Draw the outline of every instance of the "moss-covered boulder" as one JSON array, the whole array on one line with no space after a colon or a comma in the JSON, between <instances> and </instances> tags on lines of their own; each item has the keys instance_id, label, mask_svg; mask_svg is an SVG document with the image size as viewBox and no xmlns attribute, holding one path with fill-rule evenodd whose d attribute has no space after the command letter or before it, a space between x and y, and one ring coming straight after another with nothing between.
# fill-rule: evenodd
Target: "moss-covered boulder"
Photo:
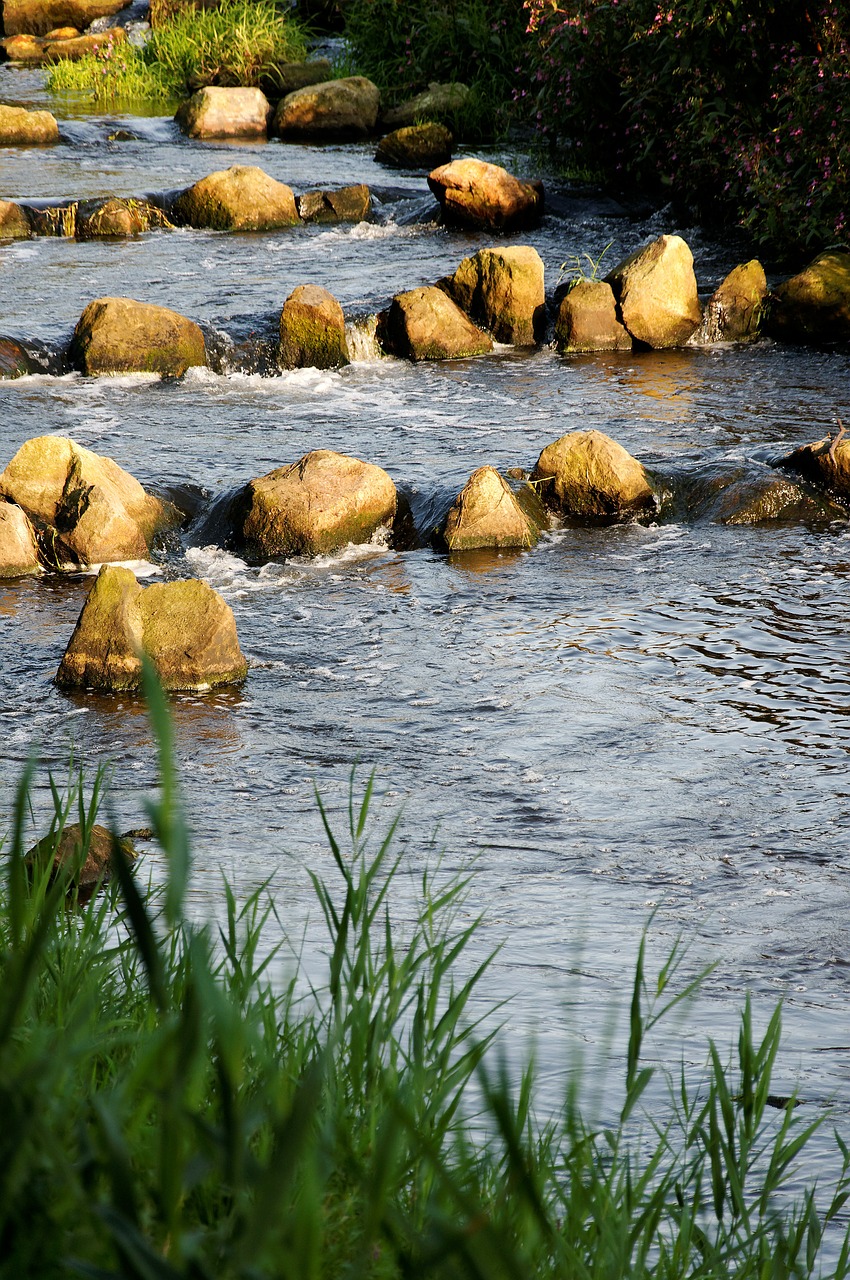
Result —
<instances>
[{"instance_id":1,"label":"moss-covered boulder","mask_svg":"<svg viewBox=\"0 0 850 1280\"><path fill-rule=\"evenodd\" d=\"M68 895L75 895L80 903L84 903L102 886L107 883L111 875L113 851L113 837L111 831L99 824L93 824L85 836L80 823L65 825L61 831L45 837L29 850L25 859L28 870L36 874L49 869L51 881L67 875ZM135 848L129 839L117 837L119 853L129 862L135 861Z\"/></svg>"},{"instance_id":2,"label":"moss-covered boulder","mask_svg":"<svg viewBox=\"0 0 850 1280\"><path fill-rule=\"evenodd\" d=\"M146 559L155 533L180 521L176 509L145 491L141 484L109 458L99 455L62 436L44 436L31 439L22 445L0 476L0 497L17 504L44 534L44 546L51 549L51 567L99 564L107 561Z\"/></svg>"},{"instance_id":3,"label":"moss-covered boulder","mask_svg":"<svg viewBox=\"0 0 850 1280\"><path fill-rule=\"evenodd\" d=\"M85 308L76 326L71 346L71 355L79 370L88 375L146 372L179 377L190 367L206 365L206 352L203 334L197 324L185 317L166 308L125 298L106 297L95 300Z\"/></svg>"},{"instance_id":4,"label":"moss-covered boulder","mask_svg":"<svg viewBox=\"0 0 850 1280\"><path fill-rule=\"evenodd\" d=\"M459 82L431 82L426 89L384 112L381 123L389 130L415 125L420 121L450 121L465 109L471 91L468 85Z\"/></svg>"},{"instance_id":5,"label":"moss-covered boulder","mask_svg":"<svg viewBox=\"0 0 850 1280\"><path fill-rule=\"evenodd\" d=\"M316 285L303 285L296 288L289 296L283 306L280 319L279 364L285 369L312 367L321 369L336 368L349 363L343 310L336 298L328 291Z\"/></svg>"},{"instance_id":6,"label":"moss-covered boulder","mask_svg":"<svg viewBox=\"0 0 850 1280\"><path fill-rule=\"evenodd\" d=\"M234 138L239 137L256 138L265 137L271 112L269 101L259 88L207 86L199 90L181 105L175 115L175 120L183 132L193 138Z\"/></svg>"},{"instance_id":7,"label":"moss-covered boulder","mask_svg":"<svg viewBox=\"0 0 850 1280\"><path fill-rule=\"evenodd\" d=\"M333 66L327 58L319 58L306 61L271 64L264 71L261 81L262 87L274 98L278 100L297 90L331 80L333 76Z\"/></svg>"},{"instance_id":8,"label":"moss-covered boulder","mask_svg":"<svg viewBox=\"0 0 850 1280\"><path fill-rule=\"evenodd\" d=\"M0 146L27 145L43 145L56 143L59 139L59 132L56 120L49 111L31 111L24 108L0 104Z\"/></svg>"},{"instance_id":9,"label":"moss-covered boulder","mask_svg":"<svg viewBox=\"0 0 850 1280\"><path fill-rule=\"evenodd\" d=\"M754 259L734 268L722 282L706 305L701 323L690 339L690 345L707 345L726 342L739 343L751 341L758 337L765 312L768 289L764 268L758 260Z\"/></svg>"},{"instance_id":10,"label":"moss-covered boulder","mask_svg":"<svg viewBox=\"0 0 850 1280\"><path fill-rule=\"evenodd\" d=\"M3 26L7 36L26 34L44 36L56 28L73 27L81 32L97 19L112 16L125 6L126 0L3 0L2 11Z\"/></svg>"},{"instance_id":11,"label":"moss-covered boulder","mask_svg":"<svg viewBox=\"0 0 850 1280\"><path fill-rule=\"evenodd\" d=\"M307 454L296 463L279 468L249 483L244 491L237 535L249 559L256 561L299 555L312 556L333 552L349 544L368 542L380 529L390 527L397 510L397 494L392 480L382 468L330 450L318 450Z\"/></svg>"},{"instance_id":12,"label":"moss-covered boulder","mask_svg":"<svg viewBox=\"0 0 850 1280\"><path fill-rule=\"evenodd\" d=\"M353 76L308 86L286 95L279 104L274 121L274 131L281 136L352 139L365 137L375 128L380 106L380 93L376 85L365 77Z\"/></svg>"},{"instance_id":13,"label":"moss-covered boulder","mask_svg":"<svg viewBox=\"0 0 850 1280\"><path fill-rule=\"evenodd\" d=\"M524 182L509 173L502 167L472 158L453 161L432 171L428 178L428 184L440 204L444 220L448 223L485 230L508 231L535 224L541 218L543 207L543 190L541 184Z\"/></svg>"},{"instance_id":14,"label":"moss-covered boulder","mask_svg":"<svg viewBox=\"0 0 850 1280\"><path fill-rule=\"evenodd\" d=\"M613 350L632 350L632 338L618 319L615 298L610 285L601 280L578 279L561 299L555 325L555 338L557 349L561 353Z\"/></svg>"},{"instance_id":15,"label":"moss-covered boulder","mask_svg":"<svg viewBox=\"0 0 850 1280\"><path fill-rule=\"evenodd\" d=\"M0 579L21 576L39 572L40 568L36 538L34 528L23 510L15 504L7 500L0 499Z\"/></svg>"},{"instance_id":16,"label":"moss-covered boulder","mask_svg":"<svg viewBox=\"0 0 850 1280\"><path fill-rule=\"evenodd\" d=\"M440 287L475 321L491 332L497 341L522 346L533 346L541 337L545 319L544 265L536 249L525 246L516 246L503 249L484 249L462 261L452 276L440 281Z\"/></svg>"},{"instance_id":17,"label":"moss-covered boulder","mask_svg":"<svg viewBox=\"0 0 850 1280\"><path fill-rule=\"evenodd\" d=\"M453 135L447 127L436 122L409 125L392 131L379 141L375 154L375 160L387 167L430 170L451 161L454 144Z\"/></svg>"},{"instance_id":18,"label":"moss-covered boulder","mask_svg":"<svg viewBox=\"0 0 850 1280\"><path fill-rule=\"evenodd\" d=\"M622 322L633 338L652 348L682 347L688 341L702 320L702 310L698 295L691 251L685 241L679 236L662 235L621 262L605 279L613 289L618 305Z\"/></svg>"},{"instance_id":19,"label":"moss-covered boulder","mask_svg":"<svg viewBox=\"0 0 850 1280\"><path fill-rule=\"evenodd\" d=\"M377 333L379 344L385 352L415 361L460 358L484 354L492 350L492 339L474 324L443 290L435 286L425 286L395 296L388 309L379 315Z\"/></svg>"},{"instance_id":20,"label":"moss-covered boulder","mask_svg":"<svg viewBox=\"0 0 850 1280\"><path fill-rule=\"evenodd\" d=\"M104 200L86 202L77 206L75 213L75 236L82 240L113 237L121 238L139 235L153 230L172 229L173 225L160 208L145 200L111 197Z\"/></svg>"},{"instance_id":21,"label":"moss-covered boulder","mask_svg":"<svg viewBox=\"0 0 850 1280\"><path fill-rule=\"evenodd\" d=\"M11 239L26 239L32 235L32 230L25 211L19 204L5 200L0 200L0 240Z\"/></svg>"},{"instance_id":22,"label":"moss-covered boulder","mask_svg":"<svg viewBox=\"0 0 850 1280\"><path fill-rule=\"evenodd\" d=\"M474 472L450 509L440 532L440 539L449 551L456 552L489 548L520 548L533 546L540 536L540 525L525 512L507 482L493 466L483 466Z\"/></svg>"},{"instance_id":23,"label":"moss-covered boulder","mask_svg":"<svg viewBox=\"0 0 850 1280\"><path fill-rule=\"evenodd\" d=\"M318 223L359 222L369 219L372 211L371 193L367 184L356 184L349 186L330 190L316 190L305 192L295 200L301 221Z\"/></svg>"},{"instance_id":24,"label":"moss-covered boulder","mask_svg":"<svg viewBox=\"0 0 850 1280\"><path fill-rule=\"evenodd\" d=\"M137 689L141 682L141 652L148 654L164 687L173 690L199 690L243 680L248 666L239 646L233 612L221 596L205 583L195 578L141 587L130 569L112 565L102 568L85 603L57 673L55 682L61 687L120 691Z\"/></svg>"},{"instance_id":25,"label":"moss-covered boulder","mask_svg":"<svg viewBox=\"0 0 850 1280\"><path fill-rule=\"evenodd\" d=\"M850 250L836 249L821 254L801 272L779 285L772 293L770 314L766 328L771 335L786 342L826 344L850 342Z\"/></svg>"},{"instance_id":26,"label":"moss-covered boulder","mask_svg":"<svg viewBox=\"0 0 850 1280\"><path fill-rule=\"evenodd\" d=\"M815 493L787 477L779 477L774 474L744 477L725 487L712 505L711 515L716 522L729 526L753 526L810 522L826 523L842 518L843 512L837 503L833 504L826 496Z\"/></svg>"},{"instance_id":27,"label":"moss-covered boulder","mask_svg":"<svg viewBox=\"0 0 850 1280\"><path fill-rule=\"evenodd\" d=\"M299 221L294 195L290 187L277 181L255 166L232 166L228 169L211 173L180 194L173 205L172 212L176 221L193 227L232 231L266 231L295 225Z\"/></svg>"},{"instance_id":28,"label":"moss-covered boulder","mask_svg":"<svg viewBox=\"0 0 850 1280\"><path fill-rule=\"evenodd\" d=\"M634 514L648 513L655 509L654 497L644 467L619 444L602 432L592 430L569 433L542 450L531 479L539 484L541 496L545 504L561 515L588 521L608 521Z\"/></svg>"},{"instance_id":29,"label":"moss-covered boulder","mask_svg":"<svg viewBox=\"0 0 850 1280\"><path fill-rule=\"evenodd\" d=\"M814 484L844 499L850 499L850 441L840 430L835 437L828 436L815 442L803 445L777 461L776 466L795 473Z\"/></svg>"}]
</instances>

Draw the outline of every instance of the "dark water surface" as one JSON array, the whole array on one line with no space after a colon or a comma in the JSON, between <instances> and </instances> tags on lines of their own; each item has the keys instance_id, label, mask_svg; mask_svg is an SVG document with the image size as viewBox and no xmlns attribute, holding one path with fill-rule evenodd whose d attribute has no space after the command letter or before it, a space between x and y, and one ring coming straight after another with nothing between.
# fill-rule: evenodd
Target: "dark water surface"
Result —
<instances>
[{"instance_id":1,"label":"dark water surface","mask_svg":"<svg viewBox=\"0 0 850 1280\"><path fill-rule=\"evenodd\" d=\"M683 1036L656 1051L700 1065L708 1034L729 1045L746 991L762 1027L779 999L785 1000L785 1048L777 1069L776 1092L798 1088L812 1110L833 1103L832 1121L849 1136L850 681L848 627L850 536L843 513L744 527L721 524L710 495L732 478L758 484L788 447L821 436L850 405L849 355L782 348L765 340L753 348L561 358L546 349L422 367L367 357L338 374L304 370L273 377L193 371L177 384L141 378L34 377L0 384L0 467L28 437L53 431L110 456L150 486L197 485L210 499L313 448L335 448L383 465L408 496L425 532L477 466L532 467L542 447L570 429L605 430L649 466L671 496L657 525L553 530L532 553L449 559L432 551L361 547L324 560L250 567L191 527L158 566L167 576L201 575L228 598L251 669L241 690L174 699L180 763L194 837L196 910L218 911L222 869L242 894L271 876L282 920L311 955L322 945L306 870L332 871L314 802L315 786L341 822L352 764L376 773L380 822L404 806L400 846L413 873L436 848L454 869L472 865L469 913L485 915L478 948L502 944L481 1001L517 994L505 1017L515 1047L536 1040L549 1103L558 1095L575 1041L596 1051L615 1003L626 1003L639 934L652 911L655 958L682 932L691 944L688 970L717 961ZM415 221L431 207L423 178L380 170L367 147L217 146L188 143L167 119L97 119L69 106L60 147L38 152L0 150L0 198L34 199L164 191L234 162L256 163L297 190L364 180L384 192L374 224L239 236L183 231L106 244L47 239L0 246L2 333L56 344L67 337L87 301L110 292L171 306L239 340L262 328L300 282L330 287L353 318L383 305L395 290L433 281L489 239ZM0 691L3 812L30 749L64 777L70 750L85 766L110 761L112 804L120 827L139 826L156 771L149 726L135 699L61 694L51 682L92 579L44 579L0 583ZM611 244L609 262L663 230L684 234L694 250L701 288L714 288L737 252L662 215L636 223L604 203L572 198L522 240L540 249L551 291L566 258ZM43 103L38 76L3 69L0 96ZM810 1168L825 1174L831 1160L825 1131ZM109 143L117 123L138 135L133 142ZM508 167L533 172L527 158L504 155ZM36 801L47 809L46 775Z\"/></svg>"}]
</instances>

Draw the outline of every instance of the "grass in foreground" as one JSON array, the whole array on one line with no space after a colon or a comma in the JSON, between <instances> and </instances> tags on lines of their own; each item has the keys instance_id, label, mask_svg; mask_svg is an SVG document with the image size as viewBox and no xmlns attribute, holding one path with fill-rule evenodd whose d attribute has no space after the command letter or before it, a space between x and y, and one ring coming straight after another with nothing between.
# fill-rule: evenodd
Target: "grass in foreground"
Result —
<instances>
[{"instance_id":1,"label":"grass in foreground","mask_svg":"<svg viewBox=\"0 0 850 1280\"><path fill-rule=\"evenodd\" d=\"M620 1115L610 1125L593 1125L584 1114L580 1084L569 1091L560 1114L542 1125L534 1116L535 1076L531 1063L514 1079L500 1063L497 1044L470 1020L471 1000L484 969L471 966L466 952L477 926L459 919L465 883L423 876L415 924L400 929L392 904L401 861L393 852L393 828L373 850L367 834L371 784L350 811L345 852L321 811L337 871L336 884L312 879L329 934L327 982L307 1000L296 998L296 981L275 985L262 934L276 912L269 886L240 906L224 884L225 924L199 928L184 913L190 851L172 761L170 723L162 694L148 676L148 695L160 752L162 789L149 820L169 867L161 892L145 892L116 849L113 887L76 911L66 906L67 883L26 872L24 829L32 771L22 778L6 854L0 916L0 1276L216 1280L292 1277L608 1278L847 1275L849 1242L821 1269L821 1239L850 1194L847 1149L837 1143L835 1187L819 1207L812 1189L792 1203L782 1192L817 1125L768 1108L771 1071L781 1042L778 1010L760 1042L754 1038L749 1004L742 1013L737 1061L726 1065L713 1045L701 1086L672 1081L666 1111L648 1116L641 1109L653 1072L641 1058L645 1038L697 984L677 988L677 948L650 985L642 946L636 964ZM54 794L57 834L75 806L90 829L100 786L89 803Z\"/></svg>"}]
</instances>

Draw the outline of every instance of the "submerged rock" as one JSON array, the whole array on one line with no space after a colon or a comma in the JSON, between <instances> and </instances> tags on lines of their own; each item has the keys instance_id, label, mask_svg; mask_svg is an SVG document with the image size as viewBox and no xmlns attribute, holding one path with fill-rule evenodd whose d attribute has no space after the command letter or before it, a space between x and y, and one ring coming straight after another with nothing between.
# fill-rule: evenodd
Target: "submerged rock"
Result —
<instances>
[{"instance_id":1,"label":"submerged rock","mask_svg":"<svg viewBox=\"0 0 850 1280\"><path fill-rule=\"evenodd\" d=\"M357 184L331 190L316 190L306 192L296 199L298 214L302 221L319 223L358 222L365 221L370 217L372 209L370 188L365 184Z\"/></svg>"},{"instance_id":2,"label":"submerged rock","mask_svg":"<svg viewBox=\"0 0 850 1280\"><path fill-rule=\"evenodd\" d=\"M317 450L309 453L293 464L279 468L249 483L244 491L237 535L250 558L256 561L299 555L314 556L335 551L349 544L368 542L379 529L391 527L397 508L397 494L392 480L382 468L330 450Z\"/></svg>"},{"instance_id":3,"label":"submerged rock","mask_svg":"<svg viewBox=\"0 0 850 1280\"><path fill-rule=\"evenodd\" d=\"M518 246L502 249L485 249L463 260L452 276L440 281L440 285L472 319L490 331L497 341L522 346L534 346L540 337L545 320L544 265L537 251L532 247Z\"/></svg>"},{"instance_id":4,"label":"submerged rock","mask_svg":"<svg viewBox=\"0 0 850 1280\"><path fill-rule=\"evenodd\" d=\"M130 569L112 565L102 567L82 610L55 678L60 688L88 688L113 691L136 690L141 684L141 652L148 654L164 687L173 690L199 690L241 681L247 673L247 663L240 650L232 610L218 593L198 579L173 581L142 588Z\"/></svg>"},{"instance_id":5,"label":"submerged rock","mask_svg":"<svg viewBox=\"0 0 850 1280\"><path fill-rule=\"evenodd\" d=\"M32 230L25 211L19 204L4 200L0 200L0 239L17 239L30 238Z\"/></svg>"},{"instance_id":6,"label":"submerged rock","mask_svg":"<svg viewBox=\"0 0 850 1280\"><path fill-rule=\"evenodd\" d=\"M283 306L280 319L279 363L284 368L312 367L322 369L336 368L349 363L345 332L345 322L342 307L330 292L316 285L303 285L296 288L289 296Z\"/></svg>"},{"instance_id":7,"label":"submerged rock","mask_svg":"<svg viewBox=\"0 0 850 1280\"><path fill-rule=\"evenodd\" d=\"M691 251L685 241L677 236L662 235L650 244L639 249L616 267L606 278L613 290L618 304L623 325L635 339L653 348L684 346L702 320L702 309L699 301Z\"/></svg>"},{"instance_id":8,"label":"submerged rock","mask_svg":"<svg viewBox=\"0 0 850 1280\"><path fill-rule=\"evenodd\" d=\"M35 532L31 523L22 509L11 501L0 499L0 579L22 576L39 572L40 566Z\"/></svg>"},{"instance_id":9,"label":"submerged rock","mask_svg":"<svg viewBox=\"0 0 850 1280\"><path fill-rule=\"evenodd\" d=\"M540 536L540 526L522 508L507 482L492 466L484 466L474 472L452 506L441 529L441 539L449 551L456 552L488 548L520 548L533 546Z\"/></svg>"},{"instance_id":10,"label":"submerged rock","mask_svg":"<svg viewBox=\"0 0 850 1280\"><path fill-rule=\"evenodd\" d=\"M632 337L618 319L614 295L610 285L601 280L579 279L570 288L561 300L555 325L555 339L557 348L560 353L612 350L632 350Z\"/></svg>"},{"instance_id":11,"label":"submerged rock","mask_svg":"<svg viewBox=\"0 0 850 1280\"><path fill-rule=\"evenodd\" d=\"M418 121L437 121L450 120L465 108L470 92L468 85L458 82L441 83L430 82L427 89L385 112L382 119L384 126L390 129L416 125Z\"/></svg>"},{"instance_id":12,"label":"submerged rock","mask_svg":"<svg viewBox=\"0 0 850 1280\"><path fill-rule=\"evenodd\" d=\"M80 31L86 28L97 19L113 16L125 6L126 0L3 0L3 26L7 37L22 34L43 36L57 28L73 27Z\"/></svg>"},{"instance_id":13,"label":"submerged rock","mask_svg":"<svg viewBox=\"0 0 850 1280\"><path fill-rule=\"evenodd\" d=\"M772 294L770 315L765 329L773 336L787 342L800 343L845 343L850 341L850 250L840 249L828 251L820 255L802 271L777 287Z\"/></svg>"},{"instance_id":14,"label":"submerged rock","mask_svg":"<svg viewBox=\"0 0 850 1280\"><path fill-rule=\"evenodd\" d=\"M185 133L194 138L265 137L272 108L264 93L259 88L207 86L199 90L180 106L174 117L176 122Z\"/></svg>"},{"instance_id":15,"label":"submerged rock","mask_svg":"<svg viewBox=\"0 0 850 1280\"><path fill-rule=\"evenodd\" d=\"M432 122L410 125L396 129L381 139L376 149L375 160L384 165L397 168L428 169L448 163L451 159L454 143L452 133L442 124Z\"/></svg>"},{"instance_id":16,"label":"submerged rock","mask_svg":"<svg viewBox=\"0 0 850 1280\"><path fill-rule=\"evenodd\" d=\"M113 837L111 831L99 824L93 824L85 838L81 823L65 825L62 831L45 837L29 850L25 859L28 868L32 873L50 868L50 881L67 874L69 894L76 893L79 902L84 903L102 886L107 883L111 876L113 849ZM130 840L116 837L120 854L129 862L135 861L135 848Z\"/></svg>"},{"instance_id":17,"label":"submerged rock","mask_svg":"<svg viewBox=\"0 0 850 1280\"><path fill-rule=\"evenodd\" d=\"M706 305L702 322L689 341L689 345L705 345L723 342L748 342L758 337L765 311L768 289L764 268L758 260L754 259L733 269L711 297Z\"/></svg>"},{"instance_id":18,"label":"submerged rock","mask_svg":"<svg viewBox=\"0 0 850 1280\"><path fill-rule=\"evenodd\" d=\"M93 375L135 372L147 372L179 377L190 367L206 365L206 352L202 331L193 321L169 309L125 298L106 297L94 301L85 308L76 326L71 346L72 356L83 373Z\"/></svg>"},{"instance_id":19,"label":"submerged rock","mask_svg":"<svg viewBox=\"0 0 850 1280\"><path fill-rule=\"evenodd\" d=\"M543 184L522 182L499 166L470 158L453 161L434 170L428 177L428 184L440 204L445 222L480 229L506 231L535 224L543 213Z\"/></svg>"},{"instance_id":20,"label":"submerged rock","mask_svg":"<svg viewBox=\"0 0 850 1280\"><path fill-rule=\"evenodd\" d=\"M800 485L787 478L773 476L745 478L725 488L714 503L713 518L719 523L730 526L748 526L781 523L796 523L811 520L833 520L841 515L840 509L830 505L825 499L809 493Z\"/></svg>"},{"instance_id":21,"label":"submerged rock","mask_svg":"<svg viewBox=\"0 0 850 1280\"><path fill-rule=\"evenodd\" d=\"M0 104L0 146L21 145L41 145L57 143L59 139L59 131L55 117L48 111L30 111L23 108Z\"/></svg>"},{"instance_id":22,"label":"submerged rock","mask_svg":"<svg viewBox=\"0 0 850 1280\"><path fill-rule=\"evenodd\" d=\"M405 292L394 297L389 308L378 317L378 337L381 347L389 353L416 361L461 358L483 354L492 350L492 339L475 325L441 288L428 286Z\"/></svg>"},{"instance_id":23,"label":"submerged rock","mask_svg":"<svg viewBox=\"0 0 850 1280\"><path fill-rule=\"evenodd\" d=\"M75 236L82 240L111 237L128 237L142 234L155 229L173 229L173 225L160 208L144 200L111 197L102 201L88 202L77 207L75 221Z\"/></svg>"},{"instance_id":24,"label":"submerged rock","mask_svg":"<svg viewBox=\"0 0 850 1280\"><path fill-rule=\"evenodd\" d=\"M540 493L544 502L561 515L596 521L608 521L632 514L648 513L655 509L655 499L643 466L619 444L602 432L591 430L569 433L543 449L532 474L532 481L540 482Z\"/></svg>"},{"instance_id":25,"label":"submerged rock","mask_svg":"<svg viewBox=\"0 0 850 1280\"><path fill-rule=\"evenodd\" d=\"M274 122L274 131L283 137L290 136L349 138L361 138L372 132L376 124L380 105L380 93L376 85L364 77L354 76L313 85L294 91L283 98L278 107Z\"/></svg>"},{"instance_id":26,"label":"submerged rock","mask_svg":"<svg viewBox=\"0 0 850 1280\"><path fill-rule=\"evenodd\" d=\"M265 231L294 225L299 221L293 192L287 185L276 181L257 166L232 166L226 170L213 172L181 193L173 203L173 215L177 221L193 227L233 231Z\"/></svg>"}]
</instances>

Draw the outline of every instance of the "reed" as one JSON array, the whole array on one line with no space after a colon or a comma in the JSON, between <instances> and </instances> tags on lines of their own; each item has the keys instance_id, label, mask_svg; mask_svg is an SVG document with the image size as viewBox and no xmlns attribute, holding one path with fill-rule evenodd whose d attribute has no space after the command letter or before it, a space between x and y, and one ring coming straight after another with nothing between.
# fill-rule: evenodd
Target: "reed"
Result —
<instances>
[{"instance_id":1,"label":"reed","mask_svg":"<svg viewBox=\"0 0 850 1280\"><path fill-rule=\"evenodd\" d=\"M535 1066L509 1072L495 1038L470 1013L487 962L473 964L469 947L479 925L463 914L465 880L424 872L412 921L402 926L393 903L400 870L393 826L375 843L370 828L371 781L351 809L344 843L319 803L336 872L335 883L312 877L328 936L327 975L320 985L277 978L279 953L263 944L270 925L281 936L270 884L241 904L223 883L224 921L220 928L191 922L185 908L191 853L173 760L170 719L163 695L148 671L145 684L160 755L161 791L148 816L167 868L164 885L153 891L130 869L115 838L112 883L83 907L74 901L72 872L52 880L49 866L29 868L24 854L33 766L24 770L6 843L0 924L0 1277L83 1275L151 1280L220 1280L289 1276L538 1278L845 1276L850 1264L850 1244L834 1226L850 1192L847 1148L837 1139L834 1187L790 1197L782 1189L799 1171L819 1118L802 1121L796 1108L770 1109L770 1076L781 1043L779 1010L760 1039L745 1003L735 1061L728 1064L712 1044L700 1086L674 1079L665 1110L643 1110L654 1070L643 1062L647 1037L698 985L682 978L680 950L674 947L650 981L645 941L636 960L621 1106L609 1124L590 1123L580 1078L568 1089L561 1112L543 1122L535 1115ZM98 774L87 797L82 775L66 790L53 786L55 840L73 813L87 832L108 795Z\"/></svg>"}]
</instances>

